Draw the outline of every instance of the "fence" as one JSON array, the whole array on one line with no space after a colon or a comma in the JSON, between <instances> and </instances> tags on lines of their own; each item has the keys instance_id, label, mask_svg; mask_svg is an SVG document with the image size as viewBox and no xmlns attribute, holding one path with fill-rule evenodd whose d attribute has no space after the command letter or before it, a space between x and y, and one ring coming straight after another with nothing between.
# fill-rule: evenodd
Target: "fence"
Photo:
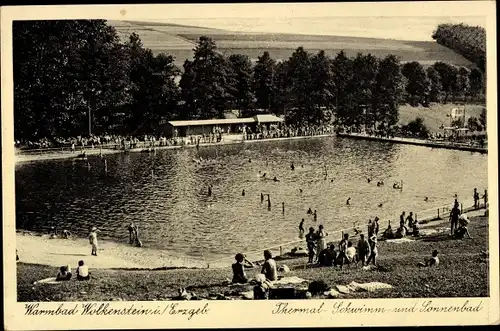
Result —
<instances>
[{"instance_id":1,"label":"fence","mask_svg":"<svg viewBox=\"0 0 500 331\"><path fill-rule=\"evenodd\" d=\"M436 220L447 219L449 216L454 203L449 203L447 204L419 211L414 213L414 219L424 224ZM275 256L282 256L296 246L305 243L305 239L298 239L296 240L279 244L265 248L244 253L247 259L255 261L263 259L263 250L269 250ZM368 224L358 224L357 222L353 222L353 226L348 228L329 232L325 242L339 242L347 232L350 238L357 238L359 234L368 232ZM225 260L228 264L234 259L234 255L221 258L220 259L212 260L207 263L207 268L214 266L226 265ZM476 209L474 206L473 200L468 199L464 199L465 202L460 204L461 212L467 212ZM486 208L488 200L483 197L483 203L480 202L478 208ZM381 221L379 224L381 228L386 227L389 223L383 225ZM396 225L399 225L399 217ZM485 196L487 196L487 191L485 190Z\"/></svg>"}]
</instances>

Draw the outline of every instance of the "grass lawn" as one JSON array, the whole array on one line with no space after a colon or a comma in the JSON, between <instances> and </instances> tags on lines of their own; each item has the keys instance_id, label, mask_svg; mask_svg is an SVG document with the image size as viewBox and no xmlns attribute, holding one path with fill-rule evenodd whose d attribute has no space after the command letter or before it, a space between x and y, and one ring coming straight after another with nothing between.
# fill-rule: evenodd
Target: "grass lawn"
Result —
<instances>
[{"instance_id":1,"label":"grass lawn","mask_svg":"<svg viewBox=\"0 0 500 331\"><path fill-rule=\"evenodd\" d=\"M443 123L445 127L450 125L450 117L445 116L450 114L452 108L456 108L463 109L464 105L449 103L447 104L431 104L428 108L420 106L418 107L414 107L407 105L400 106L399 113L399 124L406 124L418 117L422 117L425 124L431 132L438 133L443 133L443 131L439 128ZM481 105L470 104L465 105L466 113L466 118L473 117L479 118L481 111L485 106Z\"/></svg>"},{"instance_id":2,"label":"grass lawn","mask_svg":"<svg viewBox=\"0 0 500 331\"><path fill-rule=\"evenodd\" d=\"M374 281L387 283L394 286L393 290L347 294L345 298L457 297L469 297L488 296L488 257L481 252L488 250L488 221L486 217L471 218L470 232L474 239L451 240L446 233L420 239L414 242L400 244L379 242L378 270L365 270L353 268L340 269L331 267L304 268L306 258L301 258L278 261L278 265L285 264L292 270L287 276L297 276L309 281L322 280L331 286L336 285L346 285L353 281L360 282ZM179 288L184 287L202 297L206 297L218 294L231 295L238 292L251 290L251 286L228 287L225 282L231 275L231 269L184 269L147 271L143 270L111 270L107 269L91 270L92 278L89 282L80 282L73 280L54 285L33 285L34 281L56 275L56 268L41 265L17 263L17 281L18 301L106 301L117 300L132 301L167 300L177 295ZM437 268L419 268L415 264L429 257L433 249L439 250L441 263ZM260 271L255 268L248 273L250 277Z\"/></svg>"}]
</instances>

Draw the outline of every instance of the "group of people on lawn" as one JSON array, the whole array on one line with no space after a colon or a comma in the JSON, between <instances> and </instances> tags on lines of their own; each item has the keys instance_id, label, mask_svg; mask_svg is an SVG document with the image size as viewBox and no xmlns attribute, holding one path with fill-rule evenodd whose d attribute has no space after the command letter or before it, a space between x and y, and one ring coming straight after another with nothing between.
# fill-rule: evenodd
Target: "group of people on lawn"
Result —
<instances>
[{"instance_id":1,"label":"group of people on lawn","mask_svg":"<svg viewBox=\"0 0 500 331\"><path fill-rule=\"evenodd\" d=\"M379 230L378 217L376 217L373 222L370 220L368 226L368 235L366 239L364 234L360 234L360 238L357 244L357 250L349 239L349 234L345 233L338 246L338 250L335 249L335 245L331 242L327 248L324 229L322 225L319 226L319 230L315 232L313 227L309 228L309 232L306 236L306 243L308 251L308 264L317 263L323 266L339 266L343 268L344 264L348 264L361 262L363 266L372 262L376 266L376 258L378 254L377 243L377 237Z\"/></svg>"}]
</instances>

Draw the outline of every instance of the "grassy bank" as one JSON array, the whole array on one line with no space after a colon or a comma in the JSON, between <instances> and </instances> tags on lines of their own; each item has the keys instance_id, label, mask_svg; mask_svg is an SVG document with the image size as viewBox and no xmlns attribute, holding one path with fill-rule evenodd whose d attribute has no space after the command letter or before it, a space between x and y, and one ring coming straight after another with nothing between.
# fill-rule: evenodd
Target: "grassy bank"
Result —
<instances>
[{"instance_id":1,"label":"grassy bank","mask_svg":"<svg viewBox=\"0 0 500 331\"><path fill-rule=\"evenodd\" d=\"M292 271L286 276L296 276L310 281L322 280L331 286L336 285L346 285L353 281L360 283L377 281L390 284L395 288L378 292L364 292L343 295L347 298L457 297L488 296L488 257L484 253L488 248L488 221L486 217L475 217L471 219L470 231L473 239L456 240L449 237L447 231L419 239L409 243L395 243L379 242L378 270L374 270L326 268L304 268L306 259L301 258L278 261L278 264L287 264ZM88 282L71 281L53 285L33 285L34 281L53 276L57 273L57 268L40 265L19 263L17 267L17 288L19 301L101 301L122 300L126 301L145 300L167 300L176 296L179 288L183 287L203 298L223 294L227 296L235 295L239 292L251 290L251 286L228 287L225 282L231 275L231 269L184 269L151 271L147 270L116 270L106 269L92 270L92 279ZM415 265L428 257L434 248L440 252L441 264L436 268L420 268ZM444 224L434 224L428 228L444 229ZM249 272L249 276L255 275L259 270L255 268Z\"/></svg>"},{"instance_id":2,"label":"grassy bank","mask_svg":"<svg viewBox=\"0 0 500 331\"><path fill-rule=\"evenodd\" d=\"M443 124L445 127L450 126L450 117L446 117L451 113L451 109L455 108L464 109L463 105L450 103L446 104L431 104L430 107L413 107L409 105L402 105L399 109L399 120L398 124L403 125L407 124L411 121L418 117L423 118L426 125L430 132L435 133L443 133L443 130L439 128ZM479 118L481 111L485 106L484 105L468 104L465 106L467 118L472 117Z\"/></svg>"}]
</instances>

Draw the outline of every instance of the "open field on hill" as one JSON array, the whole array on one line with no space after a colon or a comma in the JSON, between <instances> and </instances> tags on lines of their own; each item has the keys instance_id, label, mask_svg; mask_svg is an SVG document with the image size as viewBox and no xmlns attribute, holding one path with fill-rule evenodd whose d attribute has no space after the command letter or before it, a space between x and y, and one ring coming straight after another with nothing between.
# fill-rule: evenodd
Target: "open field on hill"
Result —
<instances>
[{"instance_id":1,"label":"open field on hill","mask_svg":"<svg viewBox=\"0 0 500 331\"><path fill-rule=\"evenodd\" d=\"M150 48L155 53L164 52L175 57L177 65L181 66L186 58L191 58L193 54L192 50L200 36L211 36L215 41L220 51L230 54L237 53L247 55L254 60L265 51L269 51L272 57L276 59L287 59L297 47L303 46L308 52L315 53L323 49L330 56L335 56L339 51L344 50L348 56L355 56L358 52L367 53L380 57L392 54L400 57L401 61L421 61L424 65L429 65L437 61L441 61L457 65L470 65L469 61L451 50L432 41L407 41L369 38L334 36L254 33L235 32L218 29L185 26L172 24L141 22L117 21L109 21L110 25L114 26L123 41L127 40L131 32L136 32L141 38L145 47Z\"/></svg>"}]
</instances>

